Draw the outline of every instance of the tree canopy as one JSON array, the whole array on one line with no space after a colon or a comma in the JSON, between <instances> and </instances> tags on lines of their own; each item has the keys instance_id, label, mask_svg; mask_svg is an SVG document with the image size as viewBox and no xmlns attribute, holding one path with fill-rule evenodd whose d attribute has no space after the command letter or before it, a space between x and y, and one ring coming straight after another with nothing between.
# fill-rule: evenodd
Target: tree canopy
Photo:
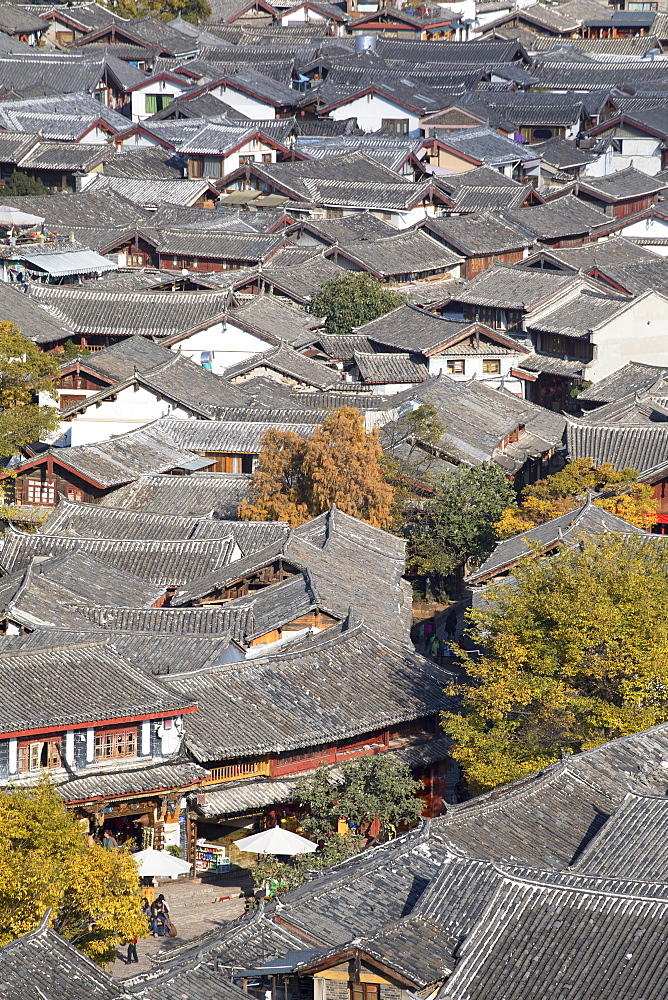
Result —
<instances>
[{"instance_id":1,"label":"tree canopy","mask_svg":"<svg viewBox=\"0 0 668 1000\"><path fill-rule=\"evenodd\" d=\"M468 562L479 563L492 551L497 539L494 530L495 523L514 496L513 490L501 469L495 463L486 462L471 468L462 466L441 476L437 493L408 527L408 564L410 569L419 575L446 577Z\"/></svg>"},{"instance_id":2,"label":"tree canopy","mask_svg":"<svg viewBox=\"0 0 668 1000\"><path fill-rule=\"evenodd\" d=\"M314 297L310 306L310 312L317 316L326 317L325 329L328 334L348 335L352 333L353 329L381 316L404 304L403 298L388 288L375 278L367 273L349 273L337 277L324 284L321 292Z\"/></svg>"},{"instance_id":3,"label":"tree canopy","mask_svg":"<svg viewBox=\"0 0 668 1000\"><path fill-rule=\"evenodd\" d=\"M414 780L407 765L380 754L348 762L340 767L340 777L335 778L330 769L323 767L297 784L296 801L309 811L302 824L305 833L320 843L317 852L296 857L291 864L285 864L270 856L260 857L252 872L255 886L266 886L270 895L279 895L300 885L312 871L327 868L361 851L375 821L380 825L380 836L395 833L398 826L412 825L419 820L424 802L418 797L424 783ZM346 833L338 833L340 819L350 826Z\"/></svg>"},{"instance_id":4,"label":"tree canopy","mask_svg":"<svg viewBox=\"0 0 668 1000\"><path fill-rule=\"evenodd\" d=\"M595 500L595 504L623 518L636 526L650 530L656 520L657 504L651 486L637 482L638 473L630 467L617 472L611 464L605 463L597 467L591 457L568 461L562 470L525 488L520 505L512 505L503 512L496 526L498 538L507 538L568 512L584 501L588 490L599 492L603 491L608 495Z\"/></svg>"},{"instance_id":5,"label":"tree canopy","mask_svg":"<svg viewBox=\"0 0 668 1000\"><path fill-rule=\"evenodd\" d=\"M344 512L378 526L384 527L390 522L394 490L384 477L381 446L375 433L366 433L361 413L352 407L340 407L306 440L293 433L270 429L263 435L257 468L253 475L250 500L241 503L238 513L243 520L286 520L292 525L300 524L330 508L334 503Z\"/></svg>"},{"instance_id":6,"label":"tree canopy","mask_svg":"<svg viewBox=\"0 0 668 1000\"><path fill-rule=\"evenodd\" d=\"M75 818L65 809L52 784L45 781L33 787L0 792L0 945L6 944L36 927L51 907L51 926L101 966L113 960L118 945L135 936L146 936L146 921L142 914L137 866L129 852L120 849L108 850L98 845L90 847Z\"/></svg>"},{"instance_id":7,"label":"tree canopy","mask_svg":"<svg viewBox=\"0 0 668 1000\"><path fill-rule=\"evenodd\" d=\"M311 776L300 781L296 789L296 800L310 811L303 823L304 829L321 841L337 830L339 819L346 820L355 834L366 837L375 821L379 824L381 833L391 832L400 825L412 825L420 818L424 802L417 795L422 789L422 782L414 780L409 768L404 764L382 754L360 758L342 765L340 779L335 779L328 768L320 768Z\"/></svg>"},{"instance_id":8,"label":"tree canopy","mask_svg":"<svg viewBox=\"0 0 668 1000\"><path fill-rule=\"evenodd\" d=\"M182 19L194 24L209 20L211 16L211 8L207 0L114 0L105 4L122 18L135 19L150 15L167 22L180 15Z\"/></svg>"},{"instance_id":9,"label":"tree canopy","mask_svg":"<svg viewBox=\"0 0 668 1000\"><path fill-rule=\"evenodd\" d=\"M553 558L528 560L515 569L516 585L492 585L487 592L489 599L483 609L470 612L470 638L484 652L479 661L469 657L465 664L469 680L456 688L462 699L462 714L443 713L443 725L454 741L453 754L465 770L470 785L479 791L525 776L560 758L562 750L578 751L663 722L668 715L668 622L664 611L668 597L668 548L659 537L613 535L583 540L575 549L563 549Z\"/></svg>"},{"instance_id":10,"label":"tree canopy","mask_svg":"<svg viewBox=\"0 0 668 1000\"><path fill-rule=\"evenodd\" d=\"M434 452L447 429L436 407L430 404L423 404L413 409L409 410L397 420L387 424L381 429L380 438L385 454L384 462L388 479L397 488L402 488L409 493L422 487L430 488L434 480L434 470L440 460Z\"/></svg>"},{"instance_id":11,"label":"tree canopy","mask_svg":"<svg viewBox=\"0 0 668 1000\"><path fill-rule=\"evenodd\" d=\"M46 393L55 400L58 396L54 386L54 379L58 372L58 363L53 355L42 353L36 345L22 336L20 329L15 323L0 321L0 456L9 457L17 452L22 445L39 439L46 434L56 429L58 425L58 410L56 406L41 405L36 401L39 393Z\"/></svg>"}]
</instances>

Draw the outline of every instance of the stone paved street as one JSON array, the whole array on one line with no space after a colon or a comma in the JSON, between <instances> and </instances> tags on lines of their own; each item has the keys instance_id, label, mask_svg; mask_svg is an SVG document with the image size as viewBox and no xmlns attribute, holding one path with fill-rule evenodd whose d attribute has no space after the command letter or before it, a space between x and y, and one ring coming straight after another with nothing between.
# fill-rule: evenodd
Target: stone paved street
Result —
<instances>
[{"instance_id":1,"label":"stone paved street","mask_svg":"<svg viewBox=\"0 0 668 1000\"><path fill-rule=\"evenodd\" d=\"M126 949L119 949L118 957L109 970L116 978L127 978L150 968L150 956L161 950L177 947L243 914L245 907L245 899L242 893L250 889L250 880L243 871L236 871L229 876L225 876L203 883L198 880L168 881L161 884L155 894L162 892L170 906L171 919L178 932L175 938L155 938L151 936L139 940L137 947L139 964L127 965L125 957Z\"/></svg>"}]
</instances>

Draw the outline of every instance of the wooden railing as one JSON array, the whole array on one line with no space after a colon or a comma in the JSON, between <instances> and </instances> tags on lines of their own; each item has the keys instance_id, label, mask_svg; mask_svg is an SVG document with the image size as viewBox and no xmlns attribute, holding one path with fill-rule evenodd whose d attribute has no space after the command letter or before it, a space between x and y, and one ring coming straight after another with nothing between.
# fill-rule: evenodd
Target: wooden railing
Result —
<instances>
[{"instance_id":1,"label":"wooden railing","mask_svg":"<svg viewBox=\"0 0 668 1000\"><path fill-rule=\"evenodd\" d=\"M236 780L243 778L258 776L268 776L270 773L270 762L267 760L255 760L231 764L211 769L210 777L206 779L205 784L210 784Z\"/></svg>"}]
</instances>

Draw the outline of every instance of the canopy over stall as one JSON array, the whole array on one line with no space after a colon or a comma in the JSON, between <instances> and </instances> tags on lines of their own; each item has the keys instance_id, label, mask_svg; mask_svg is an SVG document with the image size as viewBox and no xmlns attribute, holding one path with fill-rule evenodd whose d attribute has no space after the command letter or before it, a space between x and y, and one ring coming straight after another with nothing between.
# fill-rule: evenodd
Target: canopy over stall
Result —
<instances>
[{"instance_id":1,"label":"canopy over stall","mask_svg":"<svg viewBox=\"0 0 668 1000\"><path fill-rule=\"evenodd\" d=\"M316 852L318 845L299 835L280 827L275 827L236 841L234 845L242 851L261 854L291 855Z\"/></svg>"},{"instance_id":2,"label":"canopy over stall","mask_svg":"<svg viewBox=\"0 0 668 1000\"><path fill-rule=\"evenodd\" d=\"M21 211L11 206L0 205L0 227L9 228L16 226L20 228L40 225L44 222L44 218L32 215Z\"/></svg>"}]
</instances>

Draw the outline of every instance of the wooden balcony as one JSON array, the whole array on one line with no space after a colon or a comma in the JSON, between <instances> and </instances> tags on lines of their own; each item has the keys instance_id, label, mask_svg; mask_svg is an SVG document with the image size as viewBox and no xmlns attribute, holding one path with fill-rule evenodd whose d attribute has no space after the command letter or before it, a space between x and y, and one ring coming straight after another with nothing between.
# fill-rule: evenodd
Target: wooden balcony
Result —
<instances>
[{"instance_id":1,"label":"wooden balcony","mask_svg":"<svg viewBox=\"0 0 668 1000\"><path fill-rule=\"evenodd\" d=\"M219 767L212 768L210 777L203 783L207 785L258 776L268 776L270 773L270 764L269 760L253 760L243 762L230 764Z\"/></svg>"}]
</instances>

